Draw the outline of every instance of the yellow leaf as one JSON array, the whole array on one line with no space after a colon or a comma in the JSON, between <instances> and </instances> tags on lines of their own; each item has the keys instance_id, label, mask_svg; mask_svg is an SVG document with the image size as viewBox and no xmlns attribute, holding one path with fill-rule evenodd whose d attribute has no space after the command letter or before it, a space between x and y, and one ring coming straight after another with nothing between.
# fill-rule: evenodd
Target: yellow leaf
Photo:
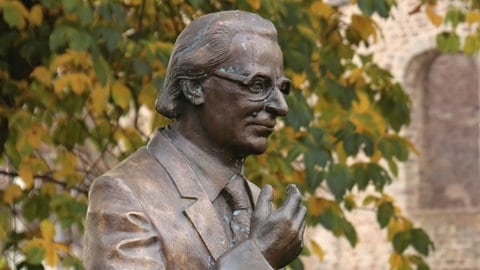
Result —
<instances>
[{"instance_id":1,"label":"yellow leaf","mask_svg":"<svg viewBox=\"0 0 480 270\"><path fill-rule=\"evenodd\" d=\"M50 67L50 71L55 72L60 68L63 68L69 64L72 60L72 55L68 53L64 54L55 56L54 60L51 62Z\"/></svg>"},{"instance_id":2,"label":"yellow leaf","mask_svg":"<svg viewBox=\"0 0 480 270\"><path fill-rule=\"evenodd\" d=\"M33 71L30 76L37 80L41 83L46 86L48 86L51 84L52 78L52 77L49 71L46 67L42 66L37 66Z\"/></svg>"},{"instance_id":3,"label":"yellow leaf","mask_svg":"<svg viewBox=\"0 0 480 270\"><path fill-rule=\"evenodd\" d=\"M39 4L37 4L32 7L30 11L30 15L28 18L31 24L35 26L39 26L42 23L43 19L42 6Z\"/></svg>"},{"instance_id":4,"label":"yellow leaf","mask_svg":"<svg viewBox=\"0 0 480 270\"><path fill-rule=\"evenodd\" d=\"M26 190L27 189L30 189L33 185L34 176L30 166L24 162L22 162L19 167L18 173L19 175L22 179L25 185Z\"/></svg>"},{"instance_id":5,"label":"yellow leaf","mask_svg":"<svg viewBox=\"0 0 480 270\"><path fill-rule=\"evenodd\" d=\"M89 78L86 74L82 73L72 73L74 74L69 74L70 84L72 88L72 90L75 94L80 95L85 91L87 87L91 86L91 82Z\"/></svg>"},{"instance_id":6,"label":"yellow leaf","mask_svg":"<svg viewBox=\"0 0 480 270\"><path fill-rule=\"evenodd\" d=\"M261 5L261 1L259 0L247 0L248 4L255 10L258 10L259 9Z\"/></svg>"},{"instance_id":7,"label":"yellow leaf","mask_svg":"<svg viewBox=\"0 0 480 270\"><path fill-rule=\"evenodd\" d=\"M351 16L351 24L352 28L356 30L360 35L363 40L367 40L372 35L375 43L377 40L377 34L374 21L369 17L355 14Z\"/></svg>"},{"instance_id":8,"label":"yellow leaf","mask_svg":"<svg viewBox=\"0 0 480 270\"><path fill-rule=\"evenodd\" d=\"M47 195L52 196L56 194L56 192L57 188L56 188L55 184L51 183L45 183L41 185L40 191L41 193Z\"/></svg>"},{"instance_id":9,"label":"yellow leaf","mask_svg":"<svg viewBox=\"0 0 480 270\"><path fill-rule=\"evenodd\" d=\"M315 216L317 216L321 214L327 206L328 207L331 203L331 202L325 199L317 197L310 197L308 201L308 209L311 214Z\"/></svg>"},{"instance_id":10,"label":"yellow leaf","mask_svg":"<svg viewBox=\"0 0 480 270\"><path fill-rule=\"evenodd\" d=\"M117 105L123 109L128 109L131 98L131 93L129 89L122 83L119 81L117 81L113 84L112 89L112 96L113 100Z\"/></svg>"},{"instance_id":11,"label":"yellow leaf","mask_svg":"<svg viewBox=\"0 0 480 270\"><path fill-rule=\"evenodd\" d=\"M15 199L20 198L22 195L22 191L20 187L16 184L14 183L10 183L4 191L3 196L3 201L8 204L12 203Z\"/></svg>"},{"instance_id":12,"label":"yellow leaf","mask_svg":"<svg viewBox=\"0 0 480 270\"><path fill-rule=\"evenodd\" d=\"M370 102L367 95L366 94L362 92L358 92L358 97L359 99L354 101L352 104L353 112L360 113L364 113L368 111L370 107Z\"/></svg>"},{"instance_id":13,"label":"yellow leaf","mask_svg":"<svg viewBox=\"0 0 480 270\"><path fill-rule=\"evenodd\" d=\"M45 219L41 221L40 225L40 229L42 236L43 239L47 240L51 240L54 238L55 234L55 227L53 223L49 220L47 219Z\"/></svg>"},{"instance_id":14,"label":"yellow leaf","mask_svg":"<svg viewBox=\"0 0 480 270\"><path fill-rule=\"evenodd\" d=\"M403 260L403 257L397 253L396 252L392 252L392 253L389 260L390 264L390 269L398 269L398 268L401 264Z\"/></svg>"},{"instance_id":15,"label":"yellow leaf","mask_svg":"<svg viewBox=\"0 0 480 270\"><path fill-rule=\"evenodd\" d=\"M428 3L430 4L427 4L426 12L428 19L436 26L438 26L442 23L443 17L435 13L434 8L435 6L436 5Z\"/></svg>"},{"instance_id":16,"label":"yellow leaf","mask_svg":"<svg viewBox=\"0 0 480 270\"><path fill-rule=\"evenodd\" d=\"M27 142L35 149L39 147L41 143L41 138L45 131L42 125L43 124L38 123L40 124L35 124L29 127L28 131L27 132Z\"/></svg>"},{"instance_id":17,"label":"yellow leaf","mask_svg":"<svg viewBox=\"0 0 480 270\"><path fill-rule=\"evenodd\" d=\"M322 261L324 260L324 252L320 245L318 245L315 241L311 240L310 241L311 247L314 254Z\"/></svg>"},{"instance_id":18,"label":"yellow leaf","mask_svg":"<svg viewBox=\"0 0 480 270\"><path fill-rule=\"evenodd\" d=\"M65 92L65 88L67 87L69 83L69 79L68 75L64 75L55 80L54 85L54 92L58 95L56 96L61 97L63 96L63 92Z\"/></svg>"},{"instance_id":19,"label":"yellow leaf","mask_svg":"<svg viewBox=\"0 0 480 270\"><path fill-rule=\"evenodd\" d=\"M413 225L410 220L404 217L396 217L391 219L388 225L387 232L387 236L390 242L392 240L396 233L404 231L411 229Z\"/></svg>"},{"instance_id":20,"label":"yellow leaf","mask_svg":"<svg viewBox=\"0 0 480 270\"><path fill-rule=\"evenodd\" d=\"M319 15L325 18L329 18L331 15L335 13L335 10L329 5L322 2L324 1L315 1L315 2L311 4L310 9L313 14L318 15Z\"/></svg>"},{"instance_id":21,"label":"yellow leaf","mask_svg":"<svg viewBox=\"0 0 480 270\"><path fill-rule=\"evenodd\" d=\"M107 104L110 93L109 92L109 87L103 87L99 84L96 84L92 92L89 101L90 106L91 104L91 109L94 115L98 115L102 113L105 109Z\"/></svg>"},{"instance_id":22,"label":"yellow leaf","mask_svg":"<svg viewBox=\"0 0 480 270\"><path fill-rule=\"evenodd\" d=\"M356 68L352 70L347 78L347 82L351 84L355 84L358 88L359 87L363 86L365 82L363 78L363 69L361 68Z\"/></svg>"},{"instance_id":23,"label":"yellow leaf","mask_svg":"<svg viewBox=\"0 0 480 270\"><path fill-rule=\"evenodd\" d=\"M342 141L341 141L336 144L336 149L338 156L338 160L341 162L345 162L347 158L347 154L346 154L344 146Z\"/></svg>"},{"instance_id":24,"label":"yellow leaf","mask_svg":"<svg viewBox=\"0 0 480 270\"><path fill-rule=\"evenodd\" d=\"M294 73L292 76L292 83L294 87L295 88L300 89L302 84L304 83L307 77L306 73L304 72L303 72L300 74Z\"/></svg>"},{"instance_id":25,"label":"yellow leaf","mask_svg":"<svg viewBox=\"0 0 480 270\"><path fill-rule=\"evenodd\" d=\"M151 83L143 88L138 97L138 101L139 103L147 106L150 110L154 110L155 104L155 98L157 94L158 91L157 90Z\"/></svg>"},{"instance_id":26,"label":"yellow leaf","mask_svg":"<svg viewBox=\"0 0 480 270\"><path fill-rule=\"evenodd\" d=\"M53 242L48 242L44 244L45 254L45 262L49 265L53 267L57 265L58 261L58 254L57 256L56 248Z\"/></svg>"},{"instance_id":27,"label":"yellow leaf","mask_svg":"<svg viewBox=\"0 0 480 270\"><path fill-rule=\"evenodd\" d=\"M480 11L470 11L466 13L466 22L469 24L480 23Z\"/></svg>"}]
</instances>

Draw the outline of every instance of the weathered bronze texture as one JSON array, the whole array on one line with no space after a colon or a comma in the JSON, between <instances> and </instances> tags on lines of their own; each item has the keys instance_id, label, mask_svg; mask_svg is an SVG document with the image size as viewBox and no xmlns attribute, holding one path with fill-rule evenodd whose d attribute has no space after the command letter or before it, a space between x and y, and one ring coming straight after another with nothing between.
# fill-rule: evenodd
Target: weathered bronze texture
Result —
<instances>
[{"instance_id":1,"label":"weathered bronze texture","mask_svg":"<svg viewBox=\"0 0 480 270\"><path fill-rule=\"evenodd\" d=\"M91 186L85 233L84 265L88 269L278 269L285 266L297 257L302 248L306 209L301 203L300 193L294 185L288 186L288 196L284 204L276 210L272 206L273 191L269 184L261 189L246 179L242 169L247 155L264 153L269 135L273 132L277 117L286 115L288 108L284 95L290 90L290 81L283 75L283 57L277 41L277 32L272 23L255 14L239 11L228 11L205 15L191 22L178 37L170 60L164 85L156 103L157 111L174 120L170 125L157 130L148 144L137 151L117 166L100 177Z\"/></svg>"}]
</instances>

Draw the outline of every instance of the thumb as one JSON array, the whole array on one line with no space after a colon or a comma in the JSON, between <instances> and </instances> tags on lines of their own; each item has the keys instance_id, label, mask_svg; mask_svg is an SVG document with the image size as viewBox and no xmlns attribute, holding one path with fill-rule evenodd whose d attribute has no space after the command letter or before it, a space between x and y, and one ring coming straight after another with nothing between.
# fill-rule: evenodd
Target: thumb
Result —
<instances>
[{"instance_id":1,"label":"thumb","mask_svg":"<svg viewBox=\"0 0 480 270\"><path fill-rule=\"evenodd\" d=\"M273 188L269 185L265 185L262 189L257 200L257 202L253 215L256 217L264 217L269 215L271 211L272 207L273 193Z\"/></svg>"}]
</instances>

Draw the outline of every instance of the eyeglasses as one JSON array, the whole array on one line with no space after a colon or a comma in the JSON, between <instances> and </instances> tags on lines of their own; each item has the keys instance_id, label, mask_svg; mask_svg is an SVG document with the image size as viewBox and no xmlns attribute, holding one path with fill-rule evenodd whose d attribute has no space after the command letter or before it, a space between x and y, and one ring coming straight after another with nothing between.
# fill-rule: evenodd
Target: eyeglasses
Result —
<instances>
[{"instance_id":1,"label":"eyeglasses","mask_svg":"<svg viewBox=\"0 0 480 270\"><path fill-rule=\"evenodd\" d=\"M271 94L276 87L284 94L289 94L291 87L291 81L283 76L279 80L274 83L272 79L266 75L261 73L253 73L247 76L231 73L221 69L214 72L213 71L213 75L220 78L243 85L248 91L249 99L252 101L262 101L267 99Z\"/></svg>"}]
</instances>

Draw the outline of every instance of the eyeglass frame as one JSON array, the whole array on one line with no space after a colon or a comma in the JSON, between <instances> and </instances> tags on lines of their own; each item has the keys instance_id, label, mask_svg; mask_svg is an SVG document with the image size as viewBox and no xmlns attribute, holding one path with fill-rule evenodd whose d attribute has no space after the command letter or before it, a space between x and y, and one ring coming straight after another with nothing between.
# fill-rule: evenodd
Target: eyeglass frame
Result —
<instances>
[{"instance_id":1,"label":"eyeglass frame","mask_svg":"<svg viewBox=\"0 0 480 270\"><path fill-rule=\"evenodd\" d=\"M267 78L273 82L270 88L271 89L267 89L266 94L262 95L262 97L258 99L250 99L253 101L266 101L270 96L273 92L275 88L278 88L283 94L288 95L291 89L291 80L283 76L278 80L274 81L271 77L263 73L252 73L247 76L228 72L222 69L218 69L212 73L213 76L230 81L231 82L238 83L245 87L251 87L252 82L255 77L259 76ZM288 89L282 89L282 84L287 83ZM254 93L249 93L252 94Z\"/></svg>"}]
</instances>

